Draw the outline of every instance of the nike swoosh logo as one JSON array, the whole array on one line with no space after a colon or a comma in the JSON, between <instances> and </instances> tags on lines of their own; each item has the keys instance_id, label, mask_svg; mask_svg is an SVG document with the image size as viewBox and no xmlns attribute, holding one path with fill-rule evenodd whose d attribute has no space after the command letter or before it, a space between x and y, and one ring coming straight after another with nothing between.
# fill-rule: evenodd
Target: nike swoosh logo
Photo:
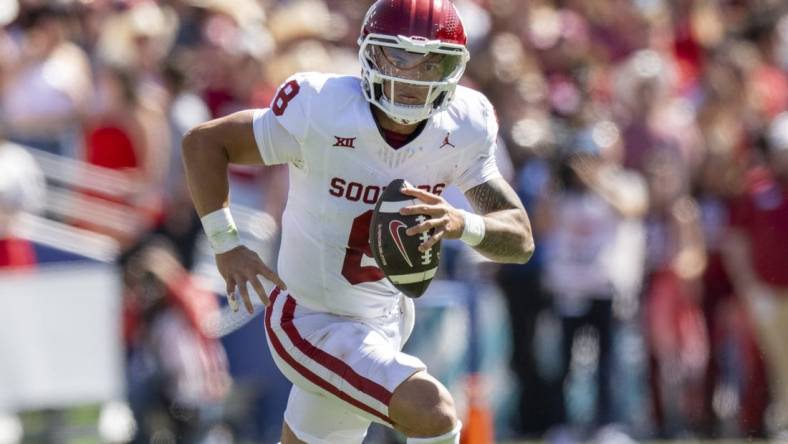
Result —
<instances>
[{"instance_id":1,"label":"nike swoosh logo","mask_svg":"<svg viewBox=\"0 0 788 444\"><path fill-rule=\"evenodd\" d=\"M413 267L412 263L405 250L404 245L400 236L399 228L407 228L407 225L403 222L399 220L392 220L389 225L389 230L392 237L399 251L409 266Z\"/></svg>"}]
</instances>

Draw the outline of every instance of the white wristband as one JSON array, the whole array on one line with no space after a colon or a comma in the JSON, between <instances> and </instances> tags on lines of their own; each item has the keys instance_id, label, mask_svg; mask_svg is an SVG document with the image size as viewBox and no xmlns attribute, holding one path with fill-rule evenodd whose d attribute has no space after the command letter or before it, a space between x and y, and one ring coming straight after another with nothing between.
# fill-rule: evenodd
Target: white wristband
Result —
<instances>
[{"instance_id":1,"label":"white wristband","mask_svg":"<svg viewBox=\"0 0 788 444\"><path fill-rule=\"evenodd\" d=\"M462 212L464 219L464 228L460 240L471 246L476 246L481 243L485 235L485 223L483 217L479 215L460 210Z\"/></svg>"},{"instance_id":2,"label":"white wristband","mask_svg":"<svg viewBox=\"0 0 788 444\"><path fill-rule=\"evenodd\" d=\"M229 209L225 207L210 213L202 217L201 220L204 230L211 246L215 254L221 254L231 250L241 245L239 234Z\"/></svg>"}]
</instances>

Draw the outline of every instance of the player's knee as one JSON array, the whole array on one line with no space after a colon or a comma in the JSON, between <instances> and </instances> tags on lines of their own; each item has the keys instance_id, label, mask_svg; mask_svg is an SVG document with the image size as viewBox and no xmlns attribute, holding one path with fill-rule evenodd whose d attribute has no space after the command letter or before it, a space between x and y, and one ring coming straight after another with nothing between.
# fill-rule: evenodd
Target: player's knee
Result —
<instances>
[{"instance_id":1,"label":"player's knee","mask_svg":"<svg viewBox=\"0 0 788 444\"><path fill-rule=\"evenodd\" d=\"M447 389L439 382L425 372L419 372L400 385L394 392L389 409L390 416L397 426L410 437L431 437L443 435L452 431L458 423L456 412L453 400Z\"/></svg>"},{"instance_id":2,"label":"player's knee","mask_svg":"<svg viewBox=\"0 0 788 444\"><path fill-rule=\"evenodd\" d=\"M450 395L446 392L446 396L442 396L435 402L427 402L423 411L424 413L419 422L416 430L414 430L414 436L421 437L429 437L443 435L453 430L458 421L453 401Z\"/></svg>"}]
</instances>

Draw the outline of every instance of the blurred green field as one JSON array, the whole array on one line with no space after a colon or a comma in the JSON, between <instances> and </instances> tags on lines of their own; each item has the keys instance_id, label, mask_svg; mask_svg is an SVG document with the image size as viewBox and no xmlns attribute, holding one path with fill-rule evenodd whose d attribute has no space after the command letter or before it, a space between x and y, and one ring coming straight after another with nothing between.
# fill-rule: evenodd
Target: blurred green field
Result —
<instances>
[{"instance_id":1,"label":"blurred green field","mask_svg":"<svg viewBox=\"0 0 788 444\"><path fill-rule=\"evenodd\" d=\"M20 415L25 433L22 444L31 444L59 440L65 444L89 444L100 443L98 436L97 424L100 408L99 406L85 406L56 412L41 411L22 413Z\"/></svg>"}]
</instances>

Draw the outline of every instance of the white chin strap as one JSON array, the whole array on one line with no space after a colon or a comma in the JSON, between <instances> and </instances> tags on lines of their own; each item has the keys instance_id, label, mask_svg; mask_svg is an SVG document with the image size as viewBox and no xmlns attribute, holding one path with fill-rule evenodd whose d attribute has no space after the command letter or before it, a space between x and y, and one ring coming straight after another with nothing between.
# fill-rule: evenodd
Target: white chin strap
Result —
<instances>
[{"instance_id":1,"label":"white chin strap","mask_svg":"<svg viewBox=\"0 0 788 444\"><path fill-rule=\"evenodd\" d=\"M445 434L436 437L420 438L407 438L406 444L459 444L460 440L460 433L462 426L462 422L458 420L453 430Z\"/></svg>"}]
</instances>

